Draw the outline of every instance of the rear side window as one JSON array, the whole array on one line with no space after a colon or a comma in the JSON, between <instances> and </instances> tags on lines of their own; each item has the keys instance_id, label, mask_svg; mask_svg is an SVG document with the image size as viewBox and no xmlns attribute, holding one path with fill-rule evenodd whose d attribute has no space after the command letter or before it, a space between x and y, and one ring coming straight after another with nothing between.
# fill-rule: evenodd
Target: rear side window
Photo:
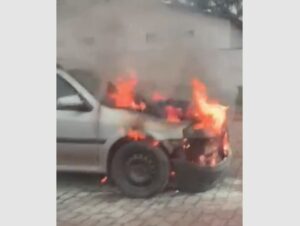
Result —
<instances>
[{"instance_id":1,"label":"rear side window","mask_svg":"<svg viewBox=\"0 0 300 226\"><path fill-rule=\"evenodd\" d=\"M77 94L76 90L67 82L57 74L57 98L68 96L75 95Z\"/></svg>"}]
</instances>

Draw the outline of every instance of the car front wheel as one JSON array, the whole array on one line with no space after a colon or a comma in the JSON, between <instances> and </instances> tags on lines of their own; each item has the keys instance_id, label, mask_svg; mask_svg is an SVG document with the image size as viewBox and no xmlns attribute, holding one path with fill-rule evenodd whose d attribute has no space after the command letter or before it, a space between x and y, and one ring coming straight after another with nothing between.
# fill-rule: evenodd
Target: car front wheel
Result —
<instances>
[{"instance_id":1,"label":"car front wheel","mask_svg":"<svg viewBox=\"0 0 300 226\"><path fill-rule=\"evenodd\" d=\"M124 145L117 151L113 158L111 167L111 175L113 180L116 184L121 190L124 194L130 197L140 198L144 198L149 197L163 190L168 183L169 173L170 168L168 158L164 152L158 147L153 147L146 143L142 142L133 142Z\"/></svg>"}]
</instances>

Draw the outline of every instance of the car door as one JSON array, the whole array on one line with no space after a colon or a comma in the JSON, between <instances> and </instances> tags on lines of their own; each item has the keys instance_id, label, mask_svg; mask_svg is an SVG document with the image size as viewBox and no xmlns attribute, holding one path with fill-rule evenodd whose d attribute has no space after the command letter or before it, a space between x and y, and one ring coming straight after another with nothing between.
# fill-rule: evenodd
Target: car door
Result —
<instances>
[{"instance_id":1,"label":"car door","mask_svg":"<svg viewBox=\"0 0 300 226\"><path fill-rule=\"evenodd\" d=\"M57 162L58 170L73 171L97 171L99 166L99 145L101 142L98 138L98 106L93 101L87 91L75 80L69 76L57 74ZM76 103L82 101L83 107L78 107L63 105L72 101L78 101Z\"/></svg>"}]
</instances>

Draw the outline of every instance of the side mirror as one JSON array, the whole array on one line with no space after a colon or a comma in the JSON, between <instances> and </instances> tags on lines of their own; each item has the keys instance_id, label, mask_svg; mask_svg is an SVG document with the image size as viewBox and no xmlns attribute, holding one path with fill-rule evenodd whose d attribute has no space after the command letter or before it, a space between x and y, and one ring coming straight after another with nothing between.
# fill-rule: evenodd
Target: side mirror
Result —
<instances>
[{"instance_id":1,"label":"side mirror","mask_svg":"<svg viewBox=\"0 0 300 226\"><path fill-rule=\"evenodd\" d=\"M70 96L62 97L58 98L57 103L57 109L62 110L71 110L82 111L86 111L90 110L90 107L81 99L79 95L72 95Z\"/></svg>"}]
</instances>

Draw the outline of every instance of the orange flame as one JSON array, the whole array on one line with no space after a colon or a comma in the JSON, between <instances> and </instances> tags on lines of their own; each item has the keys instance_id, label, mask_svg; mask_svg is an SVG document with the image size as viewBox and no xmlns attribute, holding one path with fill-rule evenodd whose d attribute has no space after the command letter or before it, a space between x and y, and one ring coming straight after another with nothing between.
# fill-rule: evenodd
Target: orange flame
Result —
<instances>
[{"instance_id":1,"label":"orange flame","mask_svg":"<svg viewBox=\"0 0 300 226\"><path fill-rule=\"evenodd\" d=\"M140 140L144 140L145 139L145 135L140 132L139 131L130 129L127 133L127 136L131 139L136 141Z\"/></svg>"},{"instance_id":2,"label":"orange flame","mask_svg":"<svg viewBox=\"0 0 300 226\"><path fill-rule=\"evenodd\" d=\"M137 80L135 74L131 73L129 77L129 79L122 78L118 78L115 84L116 89L114 92L108 93L108 96L113 100L116 107L124 108L128 108L136 110L144 110L146 107L145 103L141 102L142 103L136 103L134 98L135 96L135 88L137 84Z\"/></svg>"},{"instance_id":3,"label":"orange flame","mask_svg":"<svg viewBox=\"0 0 300 226\"><path fill-rule=\"evenodd\" d=\"M192 81L193 91L192 101L193 105L193 115L198 122L194 126L195 129L203 129L209 132L216 134L220 134L226 119L226 115L227 107L220 104L215 101L208 100L206 89L205 85L199 81L195 80Z\"/></svg>"},{"instance_id":4,"label":"orange flame","mask_svg":"<svg viewBox=\"0 0 300 226\"><path fill-rule=\"evenodd\" d=\"M176 108L172 106L166 106L165 109L167 116L167 121L172 123L176 123L181 121L180 116L182 114L182 110L180 108Z\"/></svg>"},{"instance_id":5,"label":"orange flame","mask_svg":"<svg viewBox=\"0 0 300 226\"><path fill-rule=\"evenodd\" d=\"M190 107L186 111L182 108L169 105L164 108L166 116L166 121L173 123L177 123L181 121L183 117L193 119L195 122L193 126L194 129L200 129L212 134L213 135L222 135L224 126L226 119L226 115L228 107L222 105L208 98L205 84L195 79L192 82L192 99ZM118 78L113 88L108 92L108 96L114 103L115 107L124 108L142 111L146 109L147 105L143 102L138 102L136 96L135 90L137 83L136 75L132 72L128 78L122 77ZM212 144L206 148L208 151L204 154L193 160L202 166L209 166L214 167L220 159L218 152L219 143L216 145ZM127 137L132 140L136 141L145 140L146 138L145 134L135 129L129 129L127 132ZM229 146L228 133L224 134L222 143L223 147L224 155L227 156L229 151ZM151 99L155 102L168 100L158 92L154 92ZM184 139L183 142L183 150L187 151L190 147L188 140ZM149 144L154 147L158 146L159 142L154 140ZM105 183L108 178L104 178L100 181ZM175 172L171 172L171 175L175 176Z\"/></svg>"},{"instance_id":6,"label":"orange flame","mask_svg":"<svg viewBox=\"0 0 300 226\"><path fill-rule=\"evenodd\" d=\"M152 100L156 102L161 101L163 101L167 99L167 98L162 95L158 92L157 91L153 93L152 96Z\"/></svg>"}]
</instances>

